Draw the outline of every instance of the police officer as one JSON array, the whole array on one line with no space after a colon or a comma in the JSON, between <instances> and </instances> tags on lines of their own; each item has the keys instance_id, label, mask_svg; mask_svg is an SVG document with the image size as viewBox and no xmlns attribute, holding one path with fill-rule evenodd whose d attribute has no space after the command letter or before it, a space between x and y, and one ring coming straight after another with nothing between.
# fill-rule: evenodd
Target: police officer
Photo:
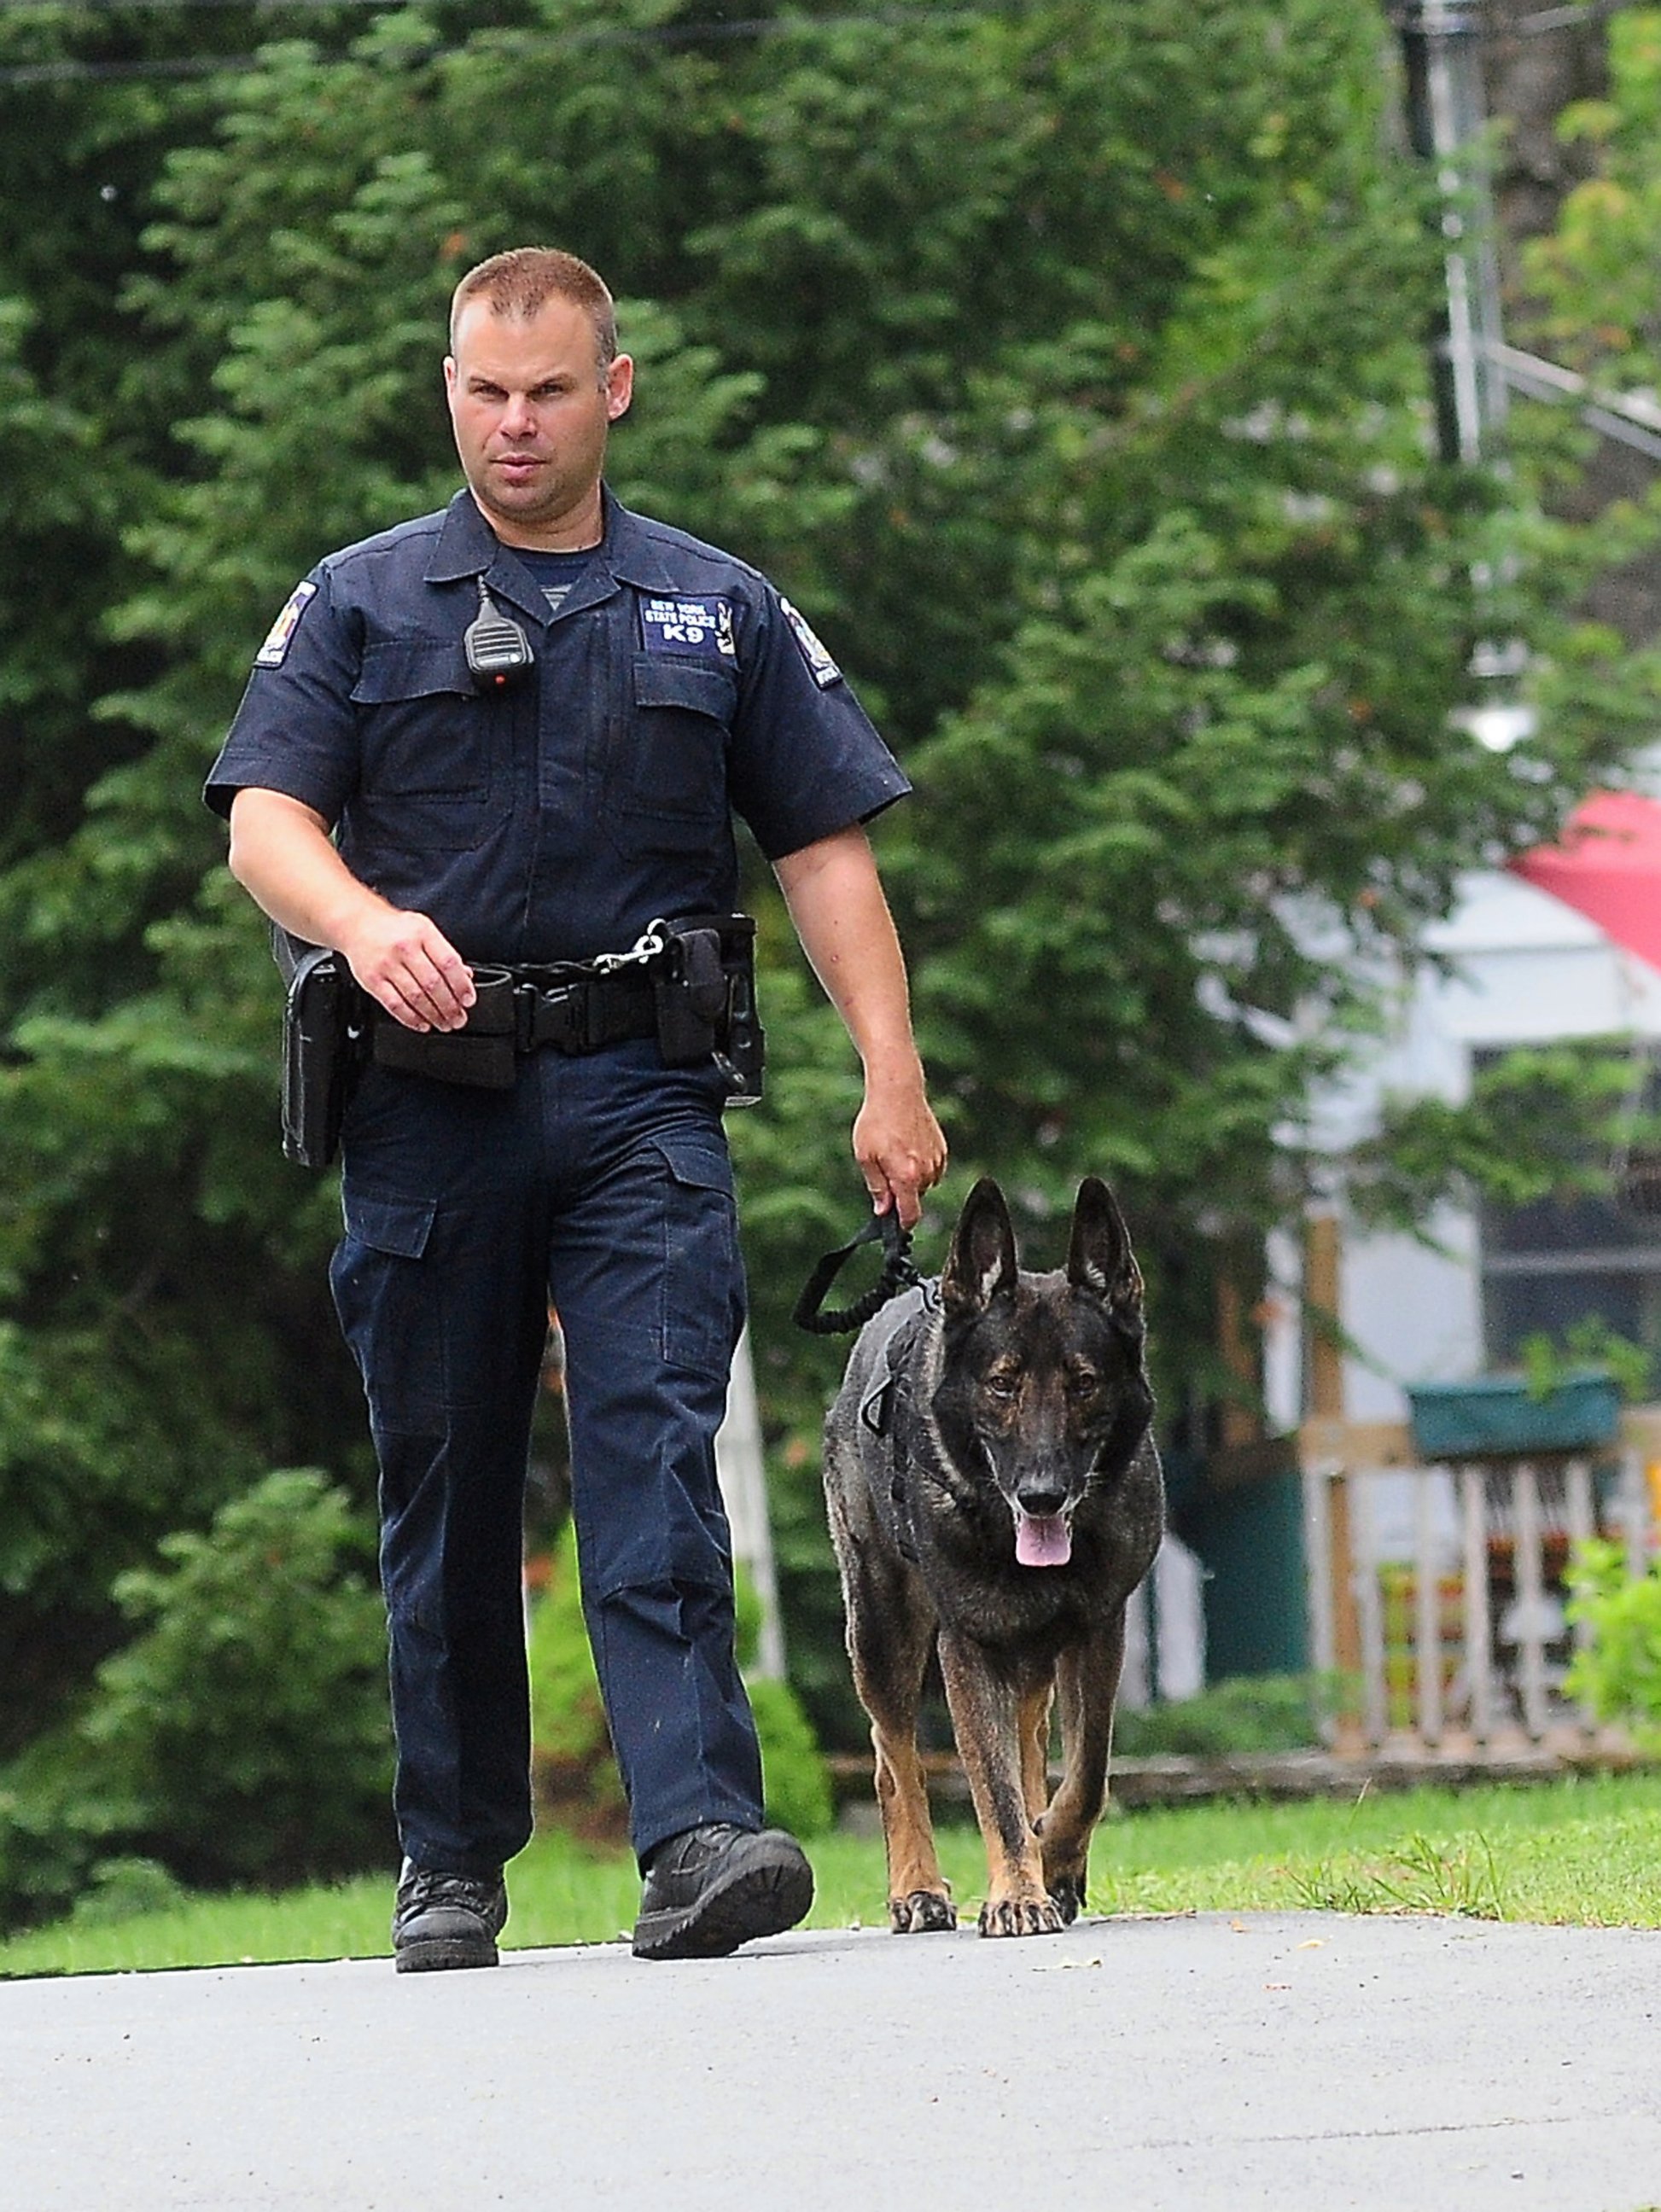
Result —
<instances>
[{"instance_id":1,"label":"police officer","mask_svg":"<svg viewBox=\"0 0 1661 2212\"><path fill-rule=\"evenodd\" d=\"M733 1658L731 1556L712 1451L745 1304L717 1060L666 1060L654 981L664 921L728 914L737 901L734 809L774 866L800 941L862 1056L866 1089L853 1148L874 1203L910 1224L946 1158L911 1036L904 964L861 824L910 787L821 643L761 574L715 548L622 508L602 482L607 430L630 407L633 379L604 283L571 255L525 247L482 263L456 288L444 380L465 485L447 507L328 556L295 590L266 639L205 795L230 822L232 872L283 928L343 955L392 1043L357 1079L342 1132L344 1233L331 1268L338 1314L362 1376L378 1456L403 1865L392 1924L399 1970L492 1965L508 1907L502 1869L532 1832L520 1555L523 1482L550 1298L562 1319L583 1603L645 1882L634 1948L647 1958L717 1955L798 1923L812 1903L812 1872L794 1838L764 1827L756 1733ZM506 1089L449 1082L418 1057L465 1034L488 969L556 974Z\"/></svg>"}]
</instances>

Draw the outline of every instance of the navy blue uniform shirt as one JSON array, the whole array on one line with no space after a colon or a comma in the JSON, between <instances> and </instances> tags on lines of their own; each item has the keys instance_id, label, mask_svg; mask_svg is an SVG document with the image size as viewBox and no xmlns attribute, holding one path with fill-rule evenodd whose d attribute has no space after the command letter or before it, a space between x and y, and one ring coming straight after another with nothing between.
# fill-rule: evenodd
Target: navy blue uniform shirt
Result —
<instances>
[{"instance_id":1,"label":"navy blue uniform shirt","mask_svg":"<svg viewBox=\"0 0 1661 2212\"><path fill-rule=\"evenodd\" d=\"M739 893L731 812L744 819L772 860L878 812L911 787L823 647L763 575L730 556L605 498L605 538L556 612L525 563L496 537L465 489L447 507L326 557L297 589L268 636L204 796L223 816L240 787L271 788L305 803L337 830L342 860L394 906L427 914L468 962L545 963L627 948L654 917L731 911ZM466 667L463 635L480 610L479 578L532 641L536 665L502 692L481 694Z\"/></svg>"}]
</instances>

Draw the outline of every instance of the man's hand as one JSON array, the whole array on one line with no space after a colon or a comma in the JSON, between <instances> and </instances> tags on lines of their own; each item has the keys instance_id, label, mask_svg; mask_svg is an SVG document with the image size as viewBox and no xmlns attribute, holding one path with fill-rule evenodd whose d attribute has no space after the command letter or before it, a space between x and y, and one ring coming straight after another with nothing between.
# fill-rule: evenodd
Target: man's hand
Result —
<instances>
[{"instance_id":1,"label":"man's hand","mask_svg":"<svg viewBox=\"0 0 1661 2212\"><path fill-rule=\"evenodd\" d=\"M419 1032L459 1030L477 994L468 967L432 921L419 913L381 906L367 910L349 933L341 933L338 946L360 985L402 1025Z\"/></svg>"},{"instance_id":2,"label":"man's hand","mask_svg":"<svg viewBox=\"0 0 1661 2212\"><path fill-rule=\"evenodd\" d=\"M868 1084L864 1104L853 1127L853 1151L878 1213L896 1207L903 1228L914 1228L920 1216L922 1194L939 1182L946 1171L947 1152L945 1138L925 1097L920 1065L915 1084L879 1087Z\"/></svg>"},{"instance_id":3,"label":"man's hand","mask_svg":"<svg viewBox=\"0 0 1661 2212\"><path fill-rule=\"evenodd\" d=\"M297 937L340 951L362 987L399 1022L413 1030L453 1030L462 1027L477 994L465 962L439 929L424 914L398 909L350 873L330 839L328 823L315 810L282 793L252 786L237 793L231 809L230 870L270 916Z\"/></svg>"}]
</instances>

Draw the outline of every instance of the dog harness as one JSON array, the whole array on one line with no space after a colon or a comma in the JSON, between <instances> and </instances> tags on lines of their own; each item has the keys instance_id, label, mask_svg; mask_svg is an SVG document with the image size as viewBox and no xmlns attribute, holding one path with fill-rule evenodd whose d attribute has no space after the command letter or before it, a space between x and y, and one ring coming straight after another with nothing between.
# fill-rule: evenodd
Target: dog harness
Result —
<instances>
[{"instance_id":1,"label":"dog harness","mask_svg":"<svg viewBox=\"0 0 1661 2212\"><path fill-rule=\"evenodd\" d=\"M868 1432L886 1443L885 1491L867 1470L879 1512L891 1522L895 1542L902 1557L913 1565L920 1562L907 1475L913 1456L911 1437L917 1420L907 1371L910 1354L940 1298L938 1279L924 1281L910 1257L911 1237L892 1209L869 1218L855 1237L819 1260L795 1305L792 1318L806 1332L820 1335L849 1333L869 1323L892 1301L908 1292L918 1293L914 1310L896 1322L881 1349L882 1374L859 1402L858 1419ZM871 1289L843 1308L824 1311L824 1301L841 1269L861 1247L881 1238L886 1254L883 1271Z\"/></svg>"},{"instance_id":2,"label":"dog harness","mask_svg":"<svg viewBox=\"0 0 1661 2212\"><path fill-rule=\"evenodd\" d=\"M920 1564L909 1474L916 1458L919 1416L911 1386L910 1358L916 1343L940 1305L939 1282L935 1278L915 1285L916 1309L897 1322L881 1349L881 1372L860 1401L858 1416L862 1426L886 1445L879 1472L867 1465L867 1479L879 1513L891 1521L897 1549L908 1563Z\"/></svg>"}]
</instances>

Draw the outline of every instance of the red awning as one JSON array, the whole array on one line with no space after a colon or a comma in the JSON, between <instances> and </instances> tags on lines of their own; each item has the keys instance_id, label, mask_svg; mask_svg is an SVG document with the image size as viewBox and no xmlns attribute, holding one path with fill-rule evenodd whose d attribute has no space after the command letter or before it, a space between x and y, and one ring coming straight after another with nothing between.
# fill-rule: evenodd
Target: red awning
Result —
<instances>
[{"instance_id":1,"label":"red awning","mask_svg":"<svg viewBox=\"0 0 1661 2212\"><path fill-rule=\"evenodd\" d=\"M1593 793L1573 811L1559 846L1536 848L1511 862L1512 871L1584 915L1621 946L1661 970L1661 803L1630 792Z\"/></svg>"}]
</instances>

